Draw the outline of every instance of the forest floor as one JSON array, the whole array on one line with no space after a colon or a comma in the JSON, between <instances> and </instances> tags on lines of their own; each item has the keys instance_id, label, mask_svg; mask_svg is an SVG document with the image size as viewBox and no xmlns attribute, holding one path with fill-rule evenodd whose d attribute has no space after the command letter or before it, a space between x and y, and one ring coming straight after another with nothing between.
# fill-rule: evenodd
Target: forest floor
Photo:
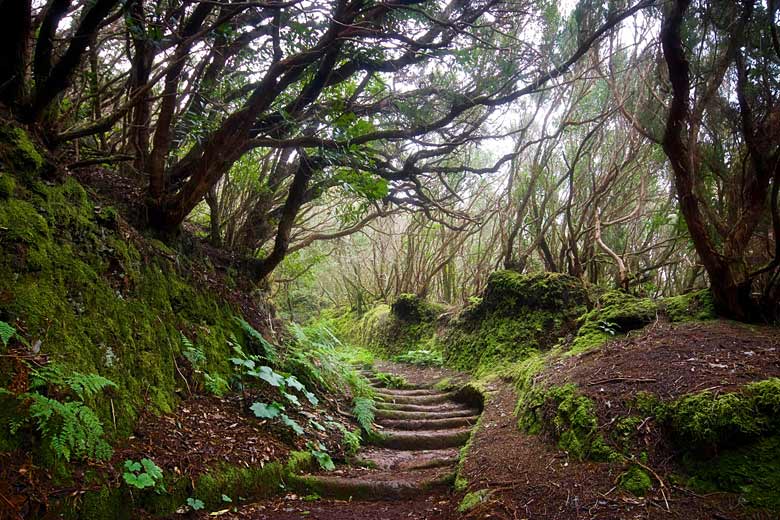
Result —
<instances>
[{"instance_id":1,"label":"forest floor","mask_svg":"<svg viewBox=\"0 0 780 520\"><path fill-rule=\"evenodd\" d=\"M336 471L315 473L314 478L337 483L320 494L288 493L217 512L225 519L411 520L488 519L711 519L715 520L770 519L773 515L743 508L737 495L724 493L701 495L673 483L669 476L677 471L669 445L665 446L659 426L648 420L639 426L656 482L647 497L636 497L618 488L617 478L624 469L620 464L573 460L545 435L529 435L518 429L516 413L517 395L511 382L495 378L485 385L486 397L480 418L460 467L456 463L465 437L428 449L407 445L365 446L359 456L364 462L338 465ZM573 381L595 404L600 426L626 414L630 401L640 391L649 391L669 400L704 389L714 392L735 391L748 382L780 376L780 332L777 328L741 325L723 320L674 325L657 323L596 350L560 359L540 375L536 381L559 385ZM277 432L259 421L246 421L245 401L239 395L222 398L195 395L185 399L175 413L161 417L150 415L140 420L134 436L116 450L114 460L102 468L109 472L123 460L150 456L167 472L194 478L215 463L254 465L284 460L293 449L303 448L282 429ZM440 381L456 387L470 380L468 375L446 369L376 361L373 370L399 375L410 384L406 390L385 388L380 381L368 376L386 402L378 406L377 423L382 433L422 434L458 433L472 427L481 411L452 400L448 391L432 389ZM46 480L25 460L0 460L0 482L24 484L28 498L80 493L79 480L66 490L43 485ZM338 419L350 428L356 426L339 411L347 405L332 396L321 410L302 410L303 414L328 414L328 420ZM343 458L337 438L321 433L320 438L336 459ZM457 509L467 492L480 498L467 513ZM456 469L458 478L468 482L467 488L456 492L452 485ZM21 495L2 485L4 496L12 501ZM335 486L337 498L327 498ZM13 502L19 512L25 505ZM214 511L199 517L212 518ZM350 500L350 489L358 489Z\"/></svg>"},{"instance_id":2,"label":"forest floor","mask_svg":"<svg viewBox=\"0 0 780 520\"><path fill-rule=\"evenodd\" d=\"M650 421L642 425L642 441L647 445L656 480L653 489L645 498L632 495L617 486L618 475L625 469L620 464L573 460L544 435L529 435L518 429L515 411L517 396L511 382L495 379L486 386L487 396L481 417L457 476L468 481L467 489L457 492L450 486L439 487L407 497L386 497L392 500L339 500L292 494L244 506L224 517L239 519L366 519L380 520L467 519L704 519L725 520L773 518L771 514L743 508L737 495L723 493L701 495L676 484L669 477L676 469L657 425ZM600 425L625 412L626 403L640 390L651 391L670 399L701 390L733 391L748 382L780 375L780 331L774 328L749 326L723 321L713 321L674 325L657 323L622 340L615 341L598 350L563 359L540 376L552 383L576 382L596 404ZM394 363L377 362L375 369L399 375L418 387L430 387L443 379L465 382L468 376L443 369L427 369ZM475 508L460 513L457 507L468 491L478 497ZM362 470L341 466L336 472L349 477Z\"/></svg>"}]
</instances>

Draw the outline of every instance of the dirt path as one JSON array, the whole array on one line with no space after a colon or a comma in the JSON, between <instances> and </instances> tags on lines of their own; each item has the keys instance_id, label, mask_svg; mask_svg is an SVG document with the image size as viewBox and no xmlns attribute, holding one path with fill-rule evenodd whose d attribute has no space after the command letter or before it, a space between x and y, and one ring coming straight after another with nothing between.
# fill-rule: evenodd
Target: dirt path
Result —
<instances>
[{"instance_id":1,"label":"dirt path","mask_svg":"<svg viewBox=\"0 0 780 520\"><path fill-rule=\"evenodd\" d=\"M364 519L381 520L410 519L444 519L457 518L457 501L450 489L456 473L460 449L467 441L482 410L460 400L456 394L432 389L433 385L445 375L438 373L426 380L417 369L404 370L402 366L383 366L382 370L402 375L414 382L404 389L387 388L372 372L364 373L376 389L377 407L375 424L378 434L357 455L351 465L338 468L334 471L302 476L309 489L322 499L310 500L293 495L245 506L223 518L268 519Z\"/></svg>"}]
</instances>

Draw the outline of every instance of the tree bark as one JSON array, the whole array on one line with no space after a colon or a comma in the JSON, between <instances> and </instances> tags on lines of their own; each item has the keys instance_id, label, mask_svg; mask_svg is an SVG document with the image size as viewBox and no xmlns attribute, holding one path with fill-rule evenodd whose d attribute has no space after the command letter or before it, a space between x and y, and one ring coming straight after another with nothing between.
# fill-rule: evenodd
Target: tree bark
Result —
<instances>
[{"instance_id":1,"label":"tree bark","mask_svg":"<svg viewBox=\"0 0 780 520\"><path fill-rule=\"evenodd\" d=\"M253 275L257 281L265 279L283 260L289 247L291 232L301 206L304 202L307 188L313 174L313 166L309 158L303 151L299 150L300 157L299 161L278 225L274 247L267 257L254 263L252 270Z\"/></svg>"},{"instance_id":2,"label":"tree bark","mask_svg":"<svg viewBox=\"0 0 780 520\"><path fill-rule=\"evenodd\" d=\"M0 19L0 76L0 99L7 107L15 107L20 105L25 95L25 72L27 67L28 55L27 43L31 26L31 0L4 0L0 5L2 12Z\"/></svg>"},{"instance_id":3,"label":"tree bark","mask_svg":"<svg viewBox=\"0 0 780 520\"><path fill-rule=\"evenodd\" d=\"M710 236L707 224L696 193L697 171L695 145L688 130L690 114L690 68L681 37L681 27L691 0L674 0L665 18L661 30L661 41L673 94L668 114L662 145L672 167L680 210L686 221L690 235L696 250L709 277L716 308L722 315L742 321L749 321L758 318L751 297L752 281L744 270L744 251L735 251L727 242L723 255L718 252ZM745 237L745 228L737 224L733 231ZM737 242L745 242L742 237Z\"/></svg>"}]
</instances>

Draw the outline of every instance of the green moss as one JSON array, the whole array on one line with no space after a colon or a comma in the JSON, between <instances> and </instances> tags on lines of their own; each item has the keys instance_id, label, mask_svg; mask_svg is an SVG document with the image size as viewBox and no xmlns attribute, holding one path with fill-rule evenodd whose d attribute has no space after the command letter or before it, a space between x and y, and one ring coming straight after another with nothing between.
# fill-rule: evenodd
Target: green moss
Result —
<instances>
[{"instance_id":1,"label":"green moss","mask_svg":"<svg viewBox=\"0 0 780 520\"><path fill-rule=\"evenodd\" d=\"M0 199L7 199L13 196L15 189L15 183L14 179L10 175L6 173L0 172Z\"/></svg>"},{"instance_id":2,"label":"green moss","mask_svg":"<svg viewBox=\"0 0 780 520\"><path fill-rule=\"evenodd\" d=\"M613 453L612 447L608 446L599 432L594 403L587 397L578 393L576 385L568 384L546 388L533 387L518 404L518 424L521 429L532 434L547 433L557 440L558 446L572 457L578 460L589 458L596 460L611 460Z\"/></svg>"},{"instance_id":3,"label":"green moss","mask_svg":"<svg viewBox=\"0 0 780 520\"><path fill-rule=\"evenodd\" d=\"M40 245L49 239L49 229L46 219L41 216L33 205L26 201L17 199L0 201L0 234L3 244L23 243L29 245Z\"/></svg>"},{"instance_id":4,"label":"green moss","mask_svg":"<svg viewBox=\"0 0 780 520\"><path fill-rule=\"evenodd\" d=\"M716 319L716 313L713 298L710 290L706 289L673 297L665 298L662 302L662 306L670 321L675 322L679 322L705 320Z\"/></svg>"},{"instance_id":5,"label":"green moss","mask_svg":"<svg viewBox=\"0 0 780 520\"><path fill-rule=\"evenodd\" d=\"M632 465L628 470L620 475L618 481L620 486L627 491L638 497L642 497L646 495L649 490L652 489L652 481L650 475L638 465Z\"/></svg>"},{"instance_id":6,"label":"green moss","mask_svg":"<svg viewBox=\"0 0 780 520\"><path fill-rule=\"evenodd\" d=\"M617 442L627 448L630 444L637 434L637 428L644 422L643 418L633 415L632 415L618 419L615 423L614 431Z\"/></svg>"},{"instance_id":7,"label":"green moss","mask_svg":"<svg viewBox=\"0 0 780 520\"><path fill-rule=\"evenodd\" d=\"M22 128L6 125L0 125L0 160L4 168L26 182L31 182L39 175L46 164L46 162L33 143L26 132Z\"/></svg>"},{"instance_id":8,"label":"green moss","mask_svg":"<svg viewBox=\"0 0 780 520\"><path fill-rule=\"evenodd\" d=\"M63 518L68 519L87 518L97 520L109 520L116 519L121 520L133 518L133 511L127 505L132 499L126 490L116 488L102 487L101 490L84 493L78 502L68 502L60 513Z\"/></svg>"},{"instance_id":9,"label":"green moss","mask_svg":"<svg viewBox=\"0 0 780 520\"><path fill-rule=\"evenodd\" d=\"M475 309L477 314L493 312L512 313L523 307L528 307L536 309L546 309L556 311L567 308L584 306L587 302L587 292L579 279L561 273L538 273L525 275L512 271L496 271L490 275L482 301Z\"/></svg>"},{"instance_id":10,"label":"green moss","mask_svg":"<svg viewBox=\"0 0 780 520\"><path fill-rule=\"evenodd\" d=\"M752 506L771 509L776 512L780 511L780 495L777 491L780 487L780 436L776 435L764 438L752 444L724 451L713 458L699 459L688 457L684 462L690 477L686 483L698 492L705 493L727 491L740 494L743 501Z\"/></svg>"},{"instance_id":11,"label":"green moss","mask_svg":"<svg viewBox=\"0 0 780 520\"><path fill-rule=\"evenodd\" d=\"M114 230L104 227L106 215L96 210L82 187L72 178L60 184L50 185L37 181L28 189L16 189L12 197L0 201L0 319L16 325L30 341L41 340L41 353L75 371L100 374L116 382L118 387L90 404L109 427L109 435L115 439L131 433L138 410L145 406L162 413L174 409L182 382L174 367L174 359L181 355L180 330L192 331L198 346L206 353L209 374L230 376L228 337L234 332L233 311L211 295L193 287L171 264L151 258L145 262L135 246ZM15 367L0 359L0 372L11 374Z\"/></svg>"},{"instance_id":12,"label":"green moss","mask_svg":"<svg viewBox=\"0 0 780 520\"><path fill-rule=\"evenodd\" d=\"M471 510L488 499L492 493L492 491L488 489L477 490L466 494L461 501L458 507L458 511L461 513L465 513Z\"/></svg>"},{"instance_id":13,"label":"green moss","mask_svg":"<svg viewBox=\"0 0 780 520\"><path fill-rule=\"evenodd\" d=\"M657 415L668 424L675 436L692 448L707 449L712 447L725 446L751 439L776 431L780 428L780 379L772 378L747 385L740 392L717 395L707 392L686 396L656 411Z\"/></svg>"},{"instance_id":14,"label":"green moss","mask_svg":"<svg viewBox=\"0 0 780 520\"><path fill-rule=\"evenodd\" d=\"M431 321L435 319L438 313L442 310L441 306L435 305L416 295L412 294L401 294L392 305L391 308L393 315L400 320L417 323L424 321Z\"/></svg>"},{"instance_id":15,"label":"green moss","mask_svg":"<svg viewBox=\"0 0 780 520\"><path fill-rule=\"evenodd\" d=\"M742 494L745 501L750 505L780 510L776 490L780 484L780 396L780 378L771 378L746 385L740 391L718 395L708 392L688 395L671 402L665 402L650 393L637 393L633 404L635 409L645 417L651 417L661 425L682 454L682 464L689 477L688 484L702 492L728 491ZM639 417L630 417L617 422L616 431L627 436L636 427Z\"/></svg>"},{"instance_id":16,"label":"green moss","mask_svg":"<svg viewBox=\"0 0 780 520\"><path fill-rule=\"evenodd\" d=\"M490 275L484 297L480 301L469 307L455 320L441 336L441 342L446 364L482 375L491 372L506 372L498 369L511 363L522 361L550 348L574 327L575 318L584 310L588 297L580 280L565 275L550 273L523 275L510 271L498 271Z\"/></svg>"},{"instance_id":17,"label":"green moss","mask_svg":"<svg viewBox=\"0 0 780 520\"><path fill-rule=\"evenodd\" d=\"M169 475L165 476L166 493L159 494L151 490L130 493L126 486L115 489L104 484L98 491L84 493L78 501L69 500L62 504L60 514L67 519L86 518L100 520L135 517L132 507L127 506L132 503L136 508L141 508L154 516L166 516L173 515L179 507L185 504L187 498L192 497L202 500L208 510L222 509L225 505L221 495L229 496L235 500L239 497L250 499L261 499L276 495L284 490L288 480L294 480L298 472L312 470L314 466L311 455L303 452L292 452L286 463L273 462L260 466L251 467L226 465L213 468L193 481L188 477L180 477L173 481L169 480Z\"/></svg>"},{"instance_id":18,"label":"green moss","mask_svg":"<svg viewBox=\"0 0 780 520\"><path fill-rule=\"evenodd\" d=\"M644 326L656 319L659 308L657 303L650 299L637 298L631 295L617 291L611 291L602 295L599 306L579 318L580 328L571 346L569 354L575 354L587 351L600 346L613 338Z\"/></svg>"}]
</instances>

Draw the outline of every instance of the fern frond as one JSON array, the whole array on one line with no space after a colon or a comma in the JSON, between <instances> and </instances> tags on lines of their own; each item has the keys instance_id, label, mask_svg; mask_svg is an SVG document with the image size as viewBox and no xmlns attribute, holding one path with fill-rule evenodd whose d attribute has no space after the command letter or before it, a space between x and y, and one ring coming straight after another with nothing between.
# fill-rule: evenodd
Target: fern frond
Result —
<instances>
[{"instance_id":1,"label":"fern frond","mask_svg":"<svg viewBox=\"0 0 780 520\"><path fill-rule=\"evenodd\" d=\"M64 385L67 387L82 400L93 396L107 388L116 388L117 385L112 381L104 377L94 373L84 374L78 372L74 372L64 380Z\"/></svg>"},{"instance_id":2,"label":"fern frond","mask_svg":"<svg viewBox=\"0 0 780 520\"><path fill-rule=\"evenodd\" d=\"M16 333L16 329L6 322L4 321L0 321L0 341L2 341L4 347L7 347L9 340L13 338Z\"/></svg>"},{"instance_id":3,"label":"fern frond","mask_svg":"<svg viewBox=\"0 0 780 520\"><path fill-rule=\"evenodd\" d=\"M276 347L269 342L250 324L241 318L236 316L235 319L247 336L261 348L263 352L263 356L272 364L276 364L278 355L276 349Z\"/></svg>"},{"instance_id":4,"label":"fern frond","mask_svg":"<svg viewBox=\"0 0 780 520\"><path fill-rule=\"evenodd\" d=\"M375 417L375 403L373 399L364 397L357 397L353 399L353 414L360 425L365 431L369 432L373 430L373 425Z\"/></svg>"}]
</instances>

